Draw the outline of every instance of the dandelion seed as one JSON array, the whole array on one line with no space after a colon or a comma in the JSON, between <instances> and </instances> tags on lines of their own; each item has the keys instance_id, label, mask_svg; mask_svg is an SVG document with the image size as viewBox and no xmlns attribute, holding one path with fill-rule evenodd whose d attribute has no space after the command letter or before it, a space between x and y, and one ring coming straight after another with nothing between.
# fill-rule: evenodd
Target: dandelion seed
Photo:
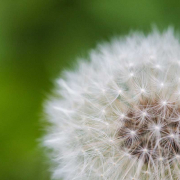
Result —
<instances>
[{"instance_id":1,"label":"dandelion seed","mask_svg":"<svg viewBox=\"0 0 180 180\"><path fill-rule=\"evenodd\" d=\"M105 93L107 91L104 89L102 89L102 92Z\"/></svg>"},{"instance_id":2,"label":"dandelion seed","mask_svg":"<svg viewBox=\"0 0 180 180\"><path fill-rule=\"evenodd\" d=\"M130 133L133 137L136 133L135 131L131 130Z\"/></svg>"},{"instance_id":3,"label":"dandelion seed","mask_svg":"<svg viewBox=\"0 0 180 180\"><path fill-rule=\"evenodd\" d=\"M175 138L175 135L174 134L170 134L169 137L171 138Z\"/></svg>"},{"instance_id":4,"label":"dandelion seed","mask_svg":"<svg viewBox=\"0 0 180 180\"><path fill-rule=\"evenodd\" d=\"M161 127L157 125L153 128L157 131L160 131Z\"/></svg>"},{"instance_id":5,"label":"dandelion seed","mask_svg":"<svg viewBox=\"0 0 180 180\"><path fill-rule=\"evenodd\" d=\"M122 120L125 116L125 114L122 114L120 116Z\"/></svg>"},{"instance_id":6,"label":"dandelion seed","mask_svg":"<svg viewBox=\"0 0 180 180\"><path fill-rule=\"evenodd\" d=\"M159 84L161 85L159 86L164 87L164 83L163 82Z\"/></svg>"},{"instance_id":7,"label":"dandelion seed","mask_svg":"<svg viewBox=\"0 0 180 180\"><path fill-rule=\"evenodd\" d=\"M140 89L141 93L145 93L145 89Z\"/></svg>"},{"instance_id":8,"label":"dandelion seed","mask_svg":"<svg viewBox=\"0 0 180 180\"><path fill-rule=\"evenodd\" d=\"M158 63L155 67L158 69L161 69L161 67Z\"/></svg>"},{"instance_id":9,"label":"dandelion seed","mask_svg":"<svg viewBox=\"0 0 180 180\"><path fill-rule=\"evenodd\" d=\"M147 114L148 113L144 112L142 113L143 117L147 116Z\"/></svg>"},{"instance_id":10,"label":"dandelion seed","mask_svg":"<svg viewBox=\"0 0 180 180\"><path fill-rule=\"evenodd\" d=\"M129 67L133 67L134 64L133 63L129 63Z\"/></svg>"},{"instance_id":11,"label":"dandelion seed","mask_svg":"<svg viewBox=\"0 0 180 180\"><path fill-rule=\"evenodd\" d=\"M159 157L158 159L159 161L163 161L165 159L163 157Z\"/></svg>"},{"instance_id":12,"label":"dandelion seed","mask_svg":"<svg viewBox=\"0 0 180 180\"><path fill-rule=\"evenodd\" d=\"M118 94L122 94L122 90L120 88L118 91Z\"/></svg>"},{"instance_id":13,"label":"dandelion seed","mask_svg":"<svg viewBox=\"0 0 180 180\"><path fill-rule=\"evenodd\" d=\"M145 153L149 152L148 151L148 149L145 148L141 150L144 152Z\"/></svg>"},{"instance_id":14,"label":"dandelion seed","mask_svg":"<svg viewBox=\"0 0 180 180\"><path fill-rule=\"evenodd\" d=\"M162 105L165 106L167 105L167 101L162 101Z\"/></svg>"},{"instance_id":15,"label":"dandelion seed","mask_svg":"<svg viewBox=\"0 0 180 180\"><path fill-rule=\"evenodd\" d=\"M102 112L104 114L107 112L103 109Z\"/></svg>"},{"instance_id":16,"label":"dandelion seed","mask_svg":"<svg viewBox=\"0 0 180 180\"><path fill-rule=\"evenodd\" d=\"M109 123L106 122L106 124L105 122L106 126L109 126Z\"/></svg>"},{"instance_id":17,"label":"dandelion seed","mask_svg":"<svg viewBox=\"0 0 180 180\"><path fill-rule=\"evenodd\" d=\"M130 73L130 75L128 76L133 77L134 75L134 73Z\"/></svg>"},{"instance_id":18,"label":"dandelion seed","mask_svg":"<svg viewBox=\"0 0 180 180\"><path fill-rule=\"evenodd\" d=\"M148 171L144 171L145 174L150 174L150 172Z\"/></svg>"}]
</instances>

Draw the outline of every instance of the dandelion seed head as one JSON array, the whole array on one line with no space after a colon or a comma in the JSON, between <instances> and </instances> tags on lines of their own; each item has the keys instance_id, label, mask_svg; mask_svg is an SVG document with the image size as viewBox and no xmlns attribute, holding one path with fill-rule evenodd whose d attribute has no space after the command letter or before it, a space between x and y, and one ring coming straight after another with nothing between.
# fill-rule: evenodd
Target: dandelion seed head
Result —
<instances>
[{"instance_id":1,"label":"dandelion seed head","mask_svg":"<svg viewBox=\"0 0 180 180\"><path fill-rule=\"evenodd\" d=\"M180 109L179 94L180 86L178 77L180 77L180 68L179 64L180 54L180 44L173 34L173 30L171 28L162 34L154 30L152 33L146 36L138 33L134 33L124 38L116 38L110 43L99 45L97 49L92 51L89 56L90 62L80 60L78 67L75 71L65 71L62 79L57 80L57 85L55 89L57 94L49 99L45 105L45 112L49 123L48 132L44 139L44 145L51 150L51 156L54 163L53 175L53 179L76 180L118 180L136 179L141 180L146 179L150 180L159 179L173 179L179 176L180 166L179 167L180 151Z\"/></svg>"}]
</instances>

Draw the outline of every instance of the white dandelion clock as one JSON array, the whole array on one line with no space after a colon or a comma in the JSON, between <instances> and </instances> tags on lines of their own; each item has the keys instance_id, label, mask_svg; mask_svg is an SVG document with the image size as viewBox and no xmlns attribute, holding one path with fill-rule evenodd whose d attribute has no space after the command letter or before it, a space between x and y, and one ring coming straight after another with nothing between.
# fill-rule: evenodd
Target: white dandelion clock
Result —
<instances>
[{"instance_id":1,"label":"white dandelion clock","mask_svg":"<svg viewBox=\"0 0 180 180\"><path fill-rule=\"evenodd\" d=\"M44 140L45 146L52 150L52 158L55 164L53 171L53 179L76 180L160 180L180 180L180 70L180 45L178 40L174 37L172 28L169 30L162 34L156 31L147 36L139 33L135 33L122 39L115 39L110 43L100 45L98 48L90 53L90 62L80 60L78 69L73 72L65 71L63 79L57 79L56 95L47 102L45 106L45 110L48 120L51 124L47 135Z\"/></svg>"}]
</instances>

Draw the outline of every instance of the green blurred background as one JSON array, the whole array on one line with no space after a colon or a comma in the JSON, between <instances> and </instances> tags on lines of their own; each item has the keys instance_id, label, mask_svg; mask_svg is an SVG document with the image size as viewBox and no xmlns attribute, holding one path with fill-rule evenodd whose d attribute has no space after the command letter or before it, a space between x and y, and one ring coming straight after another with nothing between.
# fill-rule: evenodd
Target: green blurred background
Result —
<instances>
[{"instance_id":1,"label":"green blurred background","mask_svg":"<svg viewBox=\"0 0 180 180\"><path fill-rule=\"evenodd\" d=\"M152 24L156 24L159 29L162 30L170 25L174 26L176 30L180 30L180 1L172 0L109 0L0 0L0 180L50 180L50 172L48 166L48 161L43 154L43 150L39 148L39 144L38 140L43 134L42 111L42 103L50 91L53 86L52 80L57 77L62 70L72 67L77 57L87 56L89 49L94 48L98 42L109 40L111 36L127 34L131 30L141 30L144 32L150 32Z\"/></svg>"}]
</instances>

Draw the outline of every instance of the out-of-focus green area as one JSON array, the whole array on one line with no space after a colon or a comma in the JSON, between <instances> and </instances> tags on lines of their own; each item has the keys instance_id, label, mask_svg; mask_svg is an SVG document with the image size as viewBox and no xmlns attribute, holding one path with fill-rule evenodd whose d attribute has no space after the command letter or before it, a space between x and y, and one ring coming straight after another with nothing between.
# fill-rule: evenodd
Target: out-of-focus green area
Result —
<instances>
[{"instance_id":1,"label":"out-of-focus green area","mask_svg":"<svg viewBox=\"0 0 180 180\"><path fill-rule=\"evenodd\" d=\"M0 180L50 180L50 175L47 160L39 146L38 139L43 135L43 123L40 119L42 118L42 103L50 91L53 86L52 80L57 77L60 71L71 67L77 57L81 57L87 55L88 49L94 48L97 43L106 40L115 35L122 35L126 34L131 30L141 30L145 32L150 31L152 24L156 24L159 29L162 30L170 25L174 26L176 30L180 30L180 1L176 0L123 0L60 0L1 0L0 3Z\"/></svg>"}]
</instances>

